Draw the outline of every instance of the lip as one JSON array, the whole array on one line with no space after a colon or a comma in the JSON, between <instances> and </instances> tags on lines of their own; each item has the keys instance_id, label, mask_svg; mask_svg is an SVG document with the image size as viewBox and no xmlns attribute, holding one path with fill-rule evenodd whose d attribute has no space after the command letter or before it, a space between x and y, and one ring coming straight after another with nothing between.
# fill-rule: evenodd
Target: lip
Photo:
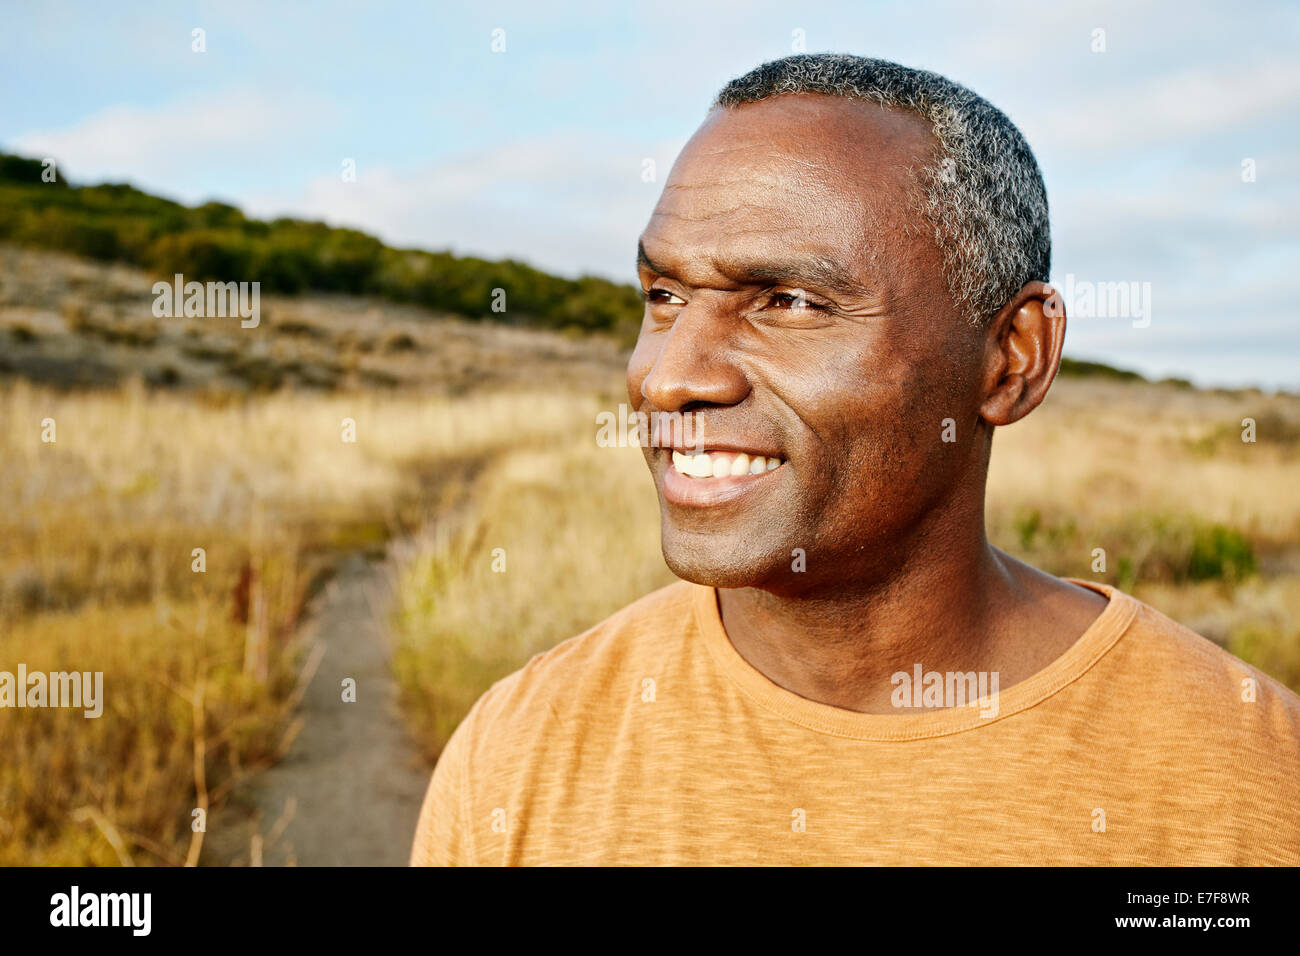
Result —
<instances>
[{"instance_id":1,"label":"lip","mask_svg":"<svg viewBox=\"0 0 1300 956\"><path fill-rule=\"evenodd\" d=\"M695 454L703 450L732 453L745 453L751 457L758 456L769 458L785 458L780 453L750 444L741 444L724 441L706 441L700 440L688 445L682 442L674 442L666 444L656 444L652 447L671 452L674 451L689 454Z\"/></svg>"},{"instance_id":2,"label":"lip","mask_svg":"<svg viewBox=\"0 0 1300 956\"><path fill-rule=\"evenodd\" d=\"M775 469L754 475L749 474L736 476L731 475L714 478L692 478L682 475L673 467L671 458L672 450L664 449L663 493L666 501L671 504L688 507L712 507L730 503L762 489L768 480L782 473L789 463L785 461ZM742 448L728 448L722 445L704 446L719 451L742 451Z\"/></svg>"}]
</instances>

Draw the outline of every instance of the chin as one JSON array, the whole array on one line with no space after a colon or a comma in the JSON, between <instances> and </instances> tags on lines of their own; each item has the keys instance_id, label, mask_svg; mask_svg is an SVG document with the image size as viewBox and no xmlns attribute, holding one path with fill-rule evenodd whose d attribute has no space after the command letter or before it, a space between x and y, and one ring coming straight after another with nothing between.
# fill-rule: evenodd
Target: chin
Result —
<instances>
[{"instance_id":1,"label":"chin","mask_svg":"<svg viewBox=\"0 0 1300 956\"><path fill-rule=\"evenodd\" d=\"M789 563L781 564L780 551L772 555L758 553L751 547L727 545L723 535L718 535L716 545L709 540L712 536L684 536L665 530L662 541L662 551L665 562L673 573L684 580L709 587L728 588L764 587L789 572Z\"/></svg>"},{"instance_id":2,"label":"chin","mask_svg":"<svg viewBox=\"0 0 1300 956\"><path fill-rule=\"evenodd\" d=\"M684 563L672 559L665 555L665 561L672 572L680 578L693 583L716 588L740 588L758 586L756 578L743 569L731 568L719 568L715 566L703 565L694 562Z\"/></svg>"}]
</instances>

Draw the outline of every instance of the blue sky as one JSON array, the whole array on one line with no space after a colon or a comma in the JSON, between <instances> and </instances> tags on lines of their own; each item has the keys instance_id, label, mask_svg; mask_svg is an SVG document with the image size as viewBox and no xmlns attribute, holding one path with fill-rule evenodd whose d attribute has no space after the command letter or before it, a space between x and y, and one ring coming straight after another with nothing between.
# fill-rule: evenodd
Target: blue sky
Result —
<instances>
[{"instance_id":1,"label":"blue sky","mask_svg":"<svg viewBox=\"0 0 1300 956\"><path fill-rule=\"evenodd\" d=\"M568 276L589 272L632 282L635 243L673 159L724 82L763 61L788 54L799 30L809 51L854 52L935 70L971 87L1005 111L1024 130L1043 168L1052 209L1054 281L1150 283L1150 323L1119 316L1072 319L1066 354L1210 384L1300 388L1300 310L1289 286L1300 262L1300 5L1293 3L1205 3L685 2L556 4L546 13L536 3L4 3L0 53L0 149L57 160L73 182L124 181L189 203L218 198L258 215L294 214L363 228L392 243L524 260ZM205 30L206 53L192 51L193 29ZM345 158L356 160L357 180L341 181ZM492 52L492 30L505 30L505 52ZM645 159L656 163L657 182L642 181ZM1254 160L1255 182L1242 182L1245 159ZM1105 52L1094 52L1097 29L1104 30Z\"/></svg>"}]
</instances>

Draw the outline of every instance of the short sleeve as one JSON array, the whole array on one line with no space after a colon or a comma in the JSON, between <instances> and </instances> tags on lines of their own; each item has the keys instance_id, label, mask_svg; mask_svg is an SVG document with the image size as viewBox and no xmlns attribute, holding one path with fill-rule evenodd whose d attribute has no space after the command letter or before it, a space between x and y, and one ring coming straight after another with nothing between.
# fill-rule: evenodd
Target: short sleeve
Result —
<instances>
[{"instance_id":1,"label":"short sleeve","mask_svg":"<svg viewBox=\"0 0 1300 956\"><path fill-rule=\"evenodd\" d=\"M474 712L459 725L445 747L435 767L420 813L410 860L410 866L474 866L472 839L467 809L469 799L467 765Z\"/></svg>"}]
</instances>

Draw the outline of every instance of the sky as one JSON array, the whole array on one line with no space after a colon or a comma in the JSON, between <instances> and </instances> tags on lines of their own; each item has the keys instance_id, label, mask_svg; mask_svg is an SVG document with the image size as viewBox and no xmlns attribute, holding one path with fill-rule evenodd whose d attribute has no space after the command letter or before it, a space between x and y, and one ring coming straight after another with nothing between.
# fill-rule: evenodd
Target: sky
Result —
<instances>
[{"instance_id":1,"label":"sky","mask_svg":"<svg viewBox=\"0 0 1300 956\"><path fill-rule=\"evenodd\" d=\"M217 198L262 218L289 214L363 229L391 244L518 259L569 277L589 273L635 283L635 245L674 159L725 82L762 62L796 52L849 52L934 70L969 87L1003 110L1024 132L1042 168L1051 207L1054 285L1071 291L1065 354L1207 385L1300 389L1300 309L1289 286L1300 266L1300 4L1292 2L832 2L663 2L493 3L83 2L0 0L0 150L55 160L73 183L122 182L190 204ZM356 164L353 182L341 175L346 159Z\"/></svg>"}]
</instances>

